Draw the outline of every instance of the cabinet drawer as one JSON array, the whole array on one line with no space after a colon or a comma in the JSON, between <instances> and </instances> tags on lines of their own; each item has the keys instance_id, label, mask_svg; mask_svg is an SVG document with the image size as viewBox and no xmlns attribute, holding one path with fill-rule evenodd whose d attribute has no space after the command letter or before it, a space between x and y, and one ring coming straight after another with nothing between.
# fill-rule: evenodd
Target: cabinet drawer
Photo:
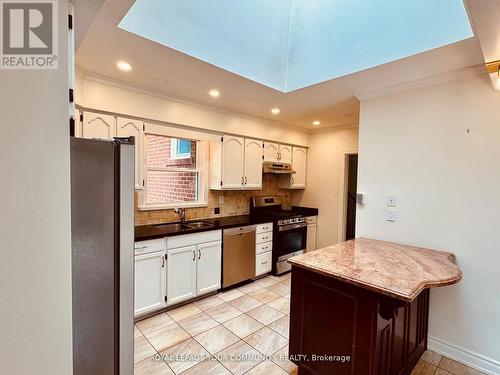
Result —
<instances>
[{"instance_id":1,"label":"cabinet drawer","mask_svg":"<svg viewBox=\"0 0 500 375\"><path fill-rule=\"evenodd\" d=\"M258 234L268 232L273 230L273 223L267 223L263 224L260 224L256 226L256 233Z\"/></svg>"},{"instance_id":2,"label":"cabinet drawer","mask_svg":"<svg viewBox=\"0 0 500 375\"><path fill-rule=\"evenodd\" d=\"M270 251L268 252L267 252L256 255L256 276L257 276L270 272L272 267L272 252Z\"/></svg>"},{"instance_id":3,"label":"cabinet drawer","mask_svg":"<svg viewBox=\"0 0 500 375\"><path fill-rule=\"evenodd\" d=\"M159 238L161 239L156 239L143 241L135 242L134 247L134 251L135 255L137 255L155 252L160 251L166 251L166 245L165 238Z\"/></svg>"},{"instance_id":4,"label":"cabinet drawer","mask_svg":"<svg viewBox=\"0 0 500 375\"><path fill-rule=\"evenodd\" d=\"M268 242L261 243L256 245L256 254L259 254L273 250L272 249L272 241Z\"/></svg>"},{"instance_id":5,"label":"cabinet drawer","mask_svg":"<svg viewBox=\"0 0 500 375\"><path fill-rule=\"evenodd\" d=\"M166 245L168 249L170 249L188 246L217 241L222 241L222 230L214 230L212 231L207 231L190 234L179 235L168 237L166 239Z\"/></svg>"},{"instance_id":6,"label":"cabinet drawer","mask_svg":"<svg viewBox=\"0 0 500 375\"><path fill-rule=\"evenodd\" d=\"M271 232L266 232L268 233L264 233L256 234L256 244L260 244L266 242L272 241L273 235L273 233Z\"/></svg>"}]
</instances>

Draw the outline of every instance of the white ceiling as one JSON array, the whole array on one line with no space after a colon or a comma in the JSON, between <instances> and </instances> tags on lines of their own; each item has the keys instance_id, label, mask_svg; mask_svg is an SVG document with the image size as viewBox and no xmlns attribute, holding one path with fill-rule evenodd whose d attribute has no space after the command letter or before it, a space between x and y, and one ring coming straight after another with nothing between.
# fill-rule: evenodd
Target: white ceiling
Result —
<instances>
[{"instance_id":1,"label":"white ceiling","mask_svg":"<svg viewBox=\"0 0 500 375\"><path fill-rule=\"evenodd\" d=\"M278 121L303 128L314 129L313 120L321 121L319 128L330 127L341 127L357 125L359 114L359 102L355 96L361 94L415 80L420 80L482 63L483 59L477 38L471 38L439 48L291 92L285 93L267 87L167 47L122 30L117 26L134 1L130 0L106 0L77 51L76 61L78 66L85 71L117 80L129 85L198 103ZM127 74L116 69L117 60L127 60L134 69ZM216 100L208 95L208 91L215 87L222 93ZM277 116L272 115L269 110L278 106L282 112ZM75 12L75 23L79 22L79 14Z\"/></svg>"}]
</instances>

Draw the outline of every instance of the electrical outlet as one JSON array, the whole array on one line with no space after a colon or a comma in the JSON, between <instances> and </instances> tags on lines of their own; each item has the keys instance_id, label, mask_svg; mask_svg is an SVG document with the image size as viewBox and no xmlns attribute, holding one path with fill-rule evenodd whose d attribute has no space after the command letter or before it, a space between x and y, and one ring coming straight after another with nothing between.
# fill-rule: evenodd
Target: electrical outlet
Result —
<instances>
[{"instance_id":1,"label":"electrical outlet","mask_svg":"<svg viewBox=\"0 0 500 375\"><path fill-rule=\"evenodd\" d=\"M222 195L220 196L219 197L219 204L222 204L220 205L224 204L224 196Z\"/></svg>"},{"instance_id":2,"label":"electrical outlet","mask_svg":"<svg viewBox=\"0 0 500 375\"><path fill-rule=\"evenodd\" d=\"M396 206L396 196L394 195L388 195L387 198L387 206L394 207Z\"/></svg>"},{"instance_id":3,"label":"electrical outlet","mask_svg":"<svg viewBox=\"0 0 500 375\"><path fill-rule=\"evenodd\" d=\"M395 209L393 208L387 208L386 211L386 221L391 222L395 222L396 220Z\"/></svg>"}]
</instances>

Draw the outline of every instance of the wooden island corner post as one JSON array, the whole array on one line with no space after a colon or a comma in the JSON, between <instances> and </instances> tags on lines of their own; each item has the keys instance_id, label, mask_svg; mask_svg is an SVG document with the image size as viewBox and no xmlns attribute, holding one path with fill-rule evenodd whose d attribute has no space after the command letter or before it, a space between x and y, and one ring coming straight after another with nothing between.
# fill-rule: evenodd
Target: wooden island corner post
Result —
<instances>
[{"instance_id":1,"label":"wooden island corner post","mask_svg":"<svg viewBox=\"0 0 500 375\"><path fill-rule=\"evenodd\" d=\"M299 375L334 375L403 375L410 374L423 353L427 348L429 309L429 288L454 284L461 280L462 274L456 265L454 254L376 240L360 238L295 257L290 260L292 267L289 353L292 361L297 364Z\"/></svg>"}]
</instances>

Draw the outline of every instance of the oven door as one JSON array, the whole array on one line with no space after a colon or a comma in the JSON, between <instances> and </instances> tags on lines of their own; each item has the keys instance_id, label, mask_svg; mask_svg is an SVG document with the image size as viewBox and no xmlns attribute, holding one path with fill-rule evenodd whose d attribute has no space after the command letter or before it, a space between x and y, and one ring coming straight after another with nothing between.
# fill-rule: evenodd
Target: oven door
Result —
<instances>
[{"instance_id":1,"label":"oven door","mask_svg":"<svg viewBox=\"0 0 500 375\"><path fill-rule=\"evenodd\" d=\"M295 255L298 255L305 251L307 238L307 223L301 223L297 224L294 224L278 227L275 236L275 242L274 246L275 259L277 262L281 262Z\"/></svg>"}]
</instances>

